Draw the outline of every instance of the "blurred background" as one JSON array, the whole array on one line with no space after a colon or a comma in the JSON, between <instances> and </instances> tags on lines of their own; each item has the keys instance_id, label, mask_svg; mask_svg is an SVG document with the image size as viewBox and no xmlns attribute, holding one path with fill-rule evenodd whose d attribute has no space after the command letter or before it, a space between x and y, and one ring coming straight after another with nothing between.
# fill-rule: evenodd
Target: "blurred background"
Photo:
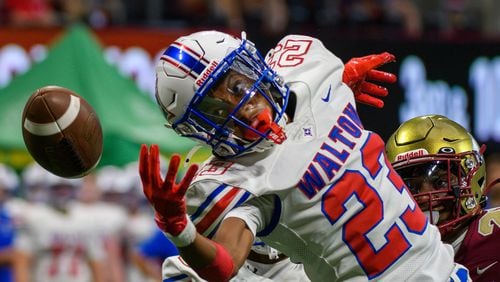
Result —
<instances>
[{"instance_id":1,"label":"blurred background","mask_svg":"<svg viewBox=\"0 0 500 282\"><path fill-rule=\"evenodd\" d=\"M155 0L134 1L130 0L0 0L0 103L3 95L6 103L17 97L27 97L27 91L52 83L69 87L85 97L93 95L100 97L124 90L153 97L154 87L154 65L164 48L180 35L204 29L218 29L237 35L244 29L264 54L283 36L290 33L306 34L320 38L328 48L343 60L378 52L387 51L396 55L398 61L385 67L399 76L399 82L392 87L385 108L381 110L360 106L360 111L366 127L380 133L384 139L403 121L420 114L437 113L450 117L472 131L479 141L488 145L488 153L500 152L500 114L496 109L500 77L498 54L500 50L500 2L492 0L440 0L434 1L398 0L277 0L261 1L239 0L195 0L177 1ZM164 140L166 135L176 140L170 133L158 133L162 117L153 115L147 123L139 117L123 123L122 127L106 134L104 164L122 165L136 157L126 155L107 158L113 148L134 151L140 142ZM10 163L18 169L28 163L23 145L15 134L0 139L0 161ZM92 61L99 66L103 58L95 58L97 49L101 50L104 60L115 69L123 78L134 82L136 89L126 85L119 90L102 86ZM38 72L46 77L31 74L31 85L19 88L10 86L16 78L30 71L34 65L45 60L52 50L62 44L63 54L56 54L56 59ZM136 130L121 138L127 126L134 128L135 123L150 124L149 135L161 134L147 139L142 131ZM184 154L192 144L163 149L166 155L176 151ZM6 118L0 115L0 125L16 127L10 120L17 112ZM84 26L85 31L75 31L75 25ZM87 63L87 69L78 71L74 70ZM169 142L170 147L186 140ZM71 77L62 80L57 73ZM105 124L105 131L113 126ZM103 68L102 73L113 72Z\"/></svg>"},{"instance_id":2,"label":"blurred background","mask_svg":"<svg viewBox=\"0 0 500 282\"><path fill-rule=\"evenodd\" d=\"M291 33L311 35L320 38L328 48L346 63L350 58L387 51L396 55L398 61L383 68L398 75L398 83L390 87L390 94L383 109L375 109L359 104L359 111L366 128L378 132L385 140L404 121L414 116L433 113L445 115L469 129L479 142L487 145L486 157L491 163L488 172L489 179L500 175L500 93L500 1L486 0L199 0L0 0L0 163L12 168L19 180L9 192L12 197L30 202L30 189L22 175L33 163L22 142L20 121L24 104L34 90L45 85L54 84L70 88L84 97L95 107L101 119L104 135L104 154L96 173L110 174L111 168L120 171L133 165L137 159L140 143L159 143L166 161L173 152L186 155L194 144L173 134L163 126L163 118L154 101L154 65L167 45L179 36L204 29L218 29L238 36L243 29L264 55L283 36ZM110 201L102 196L111 191L116 194L125 193L124 202L112 203L129 213L135 213L141 205L137 198L131 205L129 192L141 198L140 188L117 183L111 184L103 180L76 185L86 193L75 193L75 199L81 202ZM127 259L127 263L137 259L142 270L157 273L157 266L149 267L134 255ZM209 151L201 150L195 154L194 162L208 157ZM132 234L134 247L149 234ZM153 232L154 226L149 225L141 229ZM131 229L124 224L116 230ZM150 217L149 210L145 206L144 211Z\"/></svg>"}]
</instances>

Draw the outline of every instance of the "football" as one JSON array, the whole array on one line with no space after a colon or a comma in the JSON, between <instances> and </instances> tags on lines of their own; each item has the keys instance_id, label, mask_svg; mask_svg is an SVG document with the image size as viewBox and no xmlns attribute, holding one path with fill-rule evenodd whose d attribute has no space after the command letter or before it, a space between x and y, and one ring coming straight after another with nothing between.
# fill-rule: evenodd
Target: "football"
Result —
<instances>
[{"instance_id":1,"label":"football","mask_svg":"<svg viewBox=\"0 0 500 282\"><path fill-rule=\"evenodd\" d=\"M33 159L46 169L56 175L67 178L79 178L91 172L98 163L102 154L103 140L102 128L97 114L90 104L78 94L66 88L58 86L47 86L36 90L26 102L22 117L22 131L24 142Z\"/></svg>"}]
</instances>

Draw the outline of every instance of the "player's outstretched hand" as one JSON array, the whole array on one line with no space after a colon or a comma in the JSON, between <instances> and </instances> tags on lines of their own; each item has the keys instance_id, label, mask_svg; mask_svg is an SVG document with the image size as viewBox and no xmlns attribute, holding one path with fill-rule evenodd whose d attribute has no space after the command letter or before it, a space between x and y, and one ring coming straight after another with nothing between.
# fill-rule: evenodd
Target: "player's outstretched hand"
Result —
<instances>
[{"instance_id":1,"label":"player's outstretched hand","mask_svg":"<svg viewBox=\"0 0 500 282\"><path fill-rule=\"evenodd\" d=\"M383 83L395 83L397 79L395 74L378 70L376 69L383 65L395 61L395 56L387 52L383 52L383 53L370 55L362 57L350 59L344 66L343 81L345 83L351 88L354 93L356 101L362 103L379 108L381 108L385 105L381 98L388 96L388 89L372 82Z\"/></svg>"},{"instance_id":2,"label":"player's outstretched hand","mask_svg":"<svg viewBox=\"0 0 500 282\"><path fill-rule=\"evenodd\" d=\"M143 191L146 197L155 210L155 220L157 224L163 231L168 233L173 236L178 236L186 229L189 220L186 213L185 194L198 168L196 164L190 165L183 179L178 183L176 183L176 178L179 168L180 160L180 156L176 154L171 156L167 173L164 181L160 169L159 147L155 144L151 145L148 152L148 147L143 143L140 150L139 167L139 172L143 187Z\"/></svg>"}]
</instances>

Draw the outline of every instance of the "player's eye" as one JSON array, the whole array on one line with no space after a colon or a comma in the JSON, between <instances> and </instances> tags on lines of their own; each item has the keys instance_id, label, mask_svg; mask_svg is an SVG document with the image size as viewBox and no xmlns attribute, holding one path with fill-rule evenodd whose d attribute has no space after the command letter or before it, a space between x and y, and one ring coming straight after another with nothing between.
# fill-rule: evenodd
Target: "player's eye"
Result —
<instances>
[{"instance_id":1,"label":"player's eye","mask_svg":"<svg viewBox=\"0 0 500 282\"><path fill-rule=\"evenodd\" d=\"M445 179L438 179L434 181L433 185L435 189L445 189L449 187L448 184L449 184L447 180Z\"/></svg>"},{"instance_id":2,"label":"player's eye","mask_svg":"<svg viewBox=\"0 0 500 282\"><path fill-rule=\"evenodd\" d=\"M248 89L248 84L246 83L242 80L235 80L237 81L232 81L229 85L228 90L230 94L237 96L241 96L245 94L247 89Z\"/></svg>"},{"instance_id":3,"label":"player's eye","mask_svg":"<svg viewBox=\"0 0 500 282\"><path fill-rule=\"evenodd\" d=\"M227 102L223 100L218 98L213 98L208 96L198 105L198 109L214 122L220 125L224 123L226 118L228 117L232 110L232 105Z\"/></svg>"}]
</instances>

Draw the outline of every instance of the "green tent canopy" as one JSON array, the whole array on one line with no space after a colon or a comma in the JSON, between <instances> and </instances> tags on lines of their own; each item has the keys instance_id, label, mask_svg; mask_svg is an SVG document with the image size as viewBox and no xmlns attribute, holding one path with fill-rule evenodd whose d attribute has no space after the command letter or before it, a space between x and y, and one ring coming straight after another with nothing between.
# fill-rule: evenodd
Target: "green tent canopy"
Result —
<instances>
[{"instance_id":1,"label":"green tent canopy","mask_svg":"<svg viewBox=\"0 0 500 282\"><path fill-rule=\"evenodd\" d=\"M21 118L25 103L33 92L38 88L49 85L57 85L71 89L86 99L95 109L100 119L103 130L104 140L104 146L100 166L109 165L121 165L138 159L140 144L159 144L162 154L167 155L174 153L185 154L193 147L195 143L185 138L181 138L171 130L164 127L165 120L159 109L149 96L141 92L132 80L121 75L117 69L106 62L100 45L88 28L78 25L70 28L50 49L46 59L35 65L27 72L17 77L8 85L0 91L0 152L27 152L22 135Z\"/></svg>"}]
</instances>

